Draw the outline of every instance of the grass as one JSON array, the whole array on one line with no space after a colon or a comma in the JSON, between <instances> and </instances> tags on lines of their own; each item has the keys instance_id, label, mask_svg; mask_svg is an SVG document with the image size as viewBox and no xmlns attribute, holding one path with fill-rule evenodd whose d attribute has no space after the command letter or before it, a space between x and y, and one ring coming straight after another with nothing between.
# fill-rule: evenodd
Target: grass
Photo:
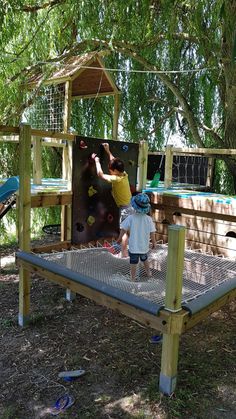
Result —
<instances>
[{"instance_id":1,"label":"grass","mask_svg":"<svg viewBox=\"0 0 236 419\"><path fill-rule=\"evenodd\" d=\"M9 328L13 327L11 326L16 326L16 320L14 319L0 319L0 326L1 326L6 329Z\"/></svg>"},{"instance_id":2,"label":"grass","mask_svg":"<svg viewBox=\"0 0 236 419\"><path fill-rule=\"evenodd\" d=\"M1 419L17 419L19 418L18 413L18 409L14 406L8 406L4 411L1 417Z\"/></svg>"}]
</instances>

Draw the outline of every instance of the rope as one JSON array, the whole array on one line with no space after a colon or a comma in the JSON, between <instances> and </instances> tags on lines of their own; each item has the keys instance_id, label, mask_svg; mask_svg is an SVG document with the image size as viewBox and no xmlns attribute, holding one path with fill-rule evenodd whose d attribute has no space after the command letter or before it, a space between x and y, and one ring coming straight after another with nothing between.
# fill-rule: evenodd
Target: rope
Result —
<instances>
[{"instance_id":1,"label":"rope","mask_svg":"<svg viewBox=\"0 0 236 419\"><path fill-rule=\"evenodd\" d=\"M129 258L121 258L117 255L110 252L105 248L93 248L49 254L39 255L45 259L57 263L79 274L87 276L137 296L140 296L151 302L158 304L164 304L165 294L168 245L159 245L158 249L149 251L149 260L152 277L147 279L143 265L139 262L137 281L130 281L130 269ZM182 305L216 288L225 282L236 277L236 264L233 260L221 258L189 250L185 250L183 279L182 298Z\"/></svg>"}]
</instances>

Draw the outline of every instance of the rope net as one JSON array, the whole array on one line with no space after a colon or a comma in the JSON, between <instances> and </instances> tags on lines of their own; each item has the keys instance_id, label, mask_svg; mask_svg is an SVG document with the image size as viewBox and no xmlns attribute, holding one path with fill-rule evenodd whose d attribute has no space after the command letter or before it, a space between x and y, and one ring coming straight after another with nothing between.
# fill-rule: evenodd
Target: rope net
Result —
<instances>
[{"instance_id":1,"label":"rope net","mask_svg":"<svg viewBox=\"0 0 236 419\"><path fill-rule=\"evenodd\" d=\"M152 275L151 279L147 277L142 263L140 261L137 270L137 281L131 281L130 276L130 269L129 258L120 258L118 255L111 253L109 249L101 247L68 251L50 254L44 254L39 256L47 260L54 262L67 268L81 275L85 275L92 278L132 294L139 296L156 304L164 305L166 282L167 258L168 246L163 244L158 246L157 250L150 250L149 255L149 261ZM231 260L200 253L189 250L185 250L183 279L182 298L182 305L215 288L224 282L236 277L236 262Z\"/></svg>"},{"instance_id":2,"label":"rope net","mask_svg":"<svg viewBox=\"0 0 236 419\"><path fill-rule=\"evenodd\" d=\"M205 185L207 177L208 166L207 165L207 158L199 156L174 156L173 163L172 178L173 182L189 184Z\"/></svg>"},{"instance_id":3,"label":"rope net","mask_svg":"<svg viewBox=\"0 0 236 419\"><path fill-rule=\"evenodd\" d=\"M46 86L41 87L39 92L32 106L30 106L25 115L27 122L31 124L32 128L37 129L60 132L63 132L63 123L65 100L65 88L64 84L60 84L56 85L52 85Z\"/></svg>"}]
</instances>

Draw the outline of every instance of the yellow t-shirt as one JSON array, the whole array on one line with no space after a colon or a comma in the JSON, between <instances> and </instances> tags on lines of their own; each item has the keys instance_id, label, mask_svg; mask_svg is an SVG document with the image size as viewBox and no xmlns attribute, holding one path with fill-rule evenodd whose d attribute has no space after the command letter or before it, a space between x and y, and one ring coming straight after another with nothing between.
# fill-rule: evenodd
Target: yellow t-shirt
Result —
<instances>
[{"instance_id":1,"label":"yellow t-shirt","mask_svg":"<svg viewBox=\"0 0 236 419\"><path fill-rule=\"evenodd\" d=\"M128 177L128 175L125 171L122 176L112 175L107 175L107 179L112 185L112 195L118 207L125 206L129 205L132 196L131 194L129 182Z\"/></svg>"}]
</instances>

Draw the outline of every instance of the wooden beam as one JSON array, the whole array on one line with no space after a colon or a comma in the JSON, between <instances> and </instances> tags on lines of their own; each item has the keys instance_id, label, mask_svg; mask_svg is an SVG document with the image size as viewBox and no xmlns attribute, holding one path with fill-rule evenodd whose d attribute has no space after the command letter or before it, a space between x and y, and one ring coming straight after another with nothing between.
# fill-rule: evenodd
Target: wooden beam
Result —
<instances>
[{"instance_id":1,"label":"wooden beam","mask_svg":"<svg viewBox=\"0 0 236 419\"><path fill-rule=\"evenodd\" d=\"M55 192L53 193L39 193L36 195L31 195L31 206L32 208L56 206L59 205L71 205L72 201L72 193L70 192L66 192L58 193L60 192Z\"/></svg>"},{"instance_id":2,"label":"wooden beam","mask_svg":"<svg viewBox=\"0 0 236 419\"><path fill-rule=\"evenodd\" d=\"M145 141L140 141L139 146L138 165L138 181L137 190L140 191L146 187L147 178L147 174L148 154L148 143Z\"/></svg>"},{"instance_id":3,"label":"wooden beam","mask_svg":"<svg viewBox=\"0 0 236 419\"><path fill-rule=\"evenodd\" d=\"M111 76L109 71L105 69L105 65L101 57L102 56L96 56L97 60L101 66L103 70L105 75L113 89L114 93L120 93L120 92L115 83L112 77Z\"/></svg>"},{"instance_id":4,"label":"wooden beam","mask_svg":"<svg viewBox=\"0 0 236 419\"><path fill-rule=\"evenodd\" d=\"M33 183L36 185L41 185L42 183L42 139L33 137L32 141L33 143Z\"/></svg>"},{"instance_id":5,"label":"wooden beam","mask_svg":"<svg viewBox=\"0 0 236 419\"><path fill-rule=\"evenodd\" d=\"M41 140L43 140L41 144L42 144L42 146L46 147L65 148L66 146L66 144L65 143L61 143L52 141L46 141L43 139ZM61 141L60 139L59 141Z\"/></svg>"},{"instance_id":6,"label":"wooden beam","mask_svg":"<svg viewBox=\"0 0 236 419\"><path fill-rule=\"evenodd\" d=\"M207 174L206 181L206 187L212 188L213 182L214 168L215 158L211 157L209 157L208 160Z\"/></svg>"},{"instance_id":7,"label":"wooden beam","mask_svg":"<svg viewBox=\"0 0 236 419\"><path fill-rule=\"evenodd\" d=\"M31 135L38 137L54 138L59 139L64 139L70 141L74 141L76 137L76 134L62 133L51 131L32 129L31 130ZM20 135L20 128L18 127L14 127L10 126L0 125L0 133L16 134Z\"/></svg>"},{"instance_id":8,"label":"wooden beam","mask_svg":"<svg viewBox=\"0 0 236 419\"><path fill-rule=\"evenodd\" d=\"M209 218L223 220L221 221L235 222L235 213L231 211L227 214L222 213L221 210L224 211L223 205L218 208L215 207L214 210L210 211L210 204L209 207L209 211L200 210L192 208L191 207L192 203L190 201L187 208L180 205L181 206L175 205L171 205L171 203L168 203L164 205L162 204L152 204L152 209L160 211L176 212L183 214L188 214L194 216Z\"/></svg>"},{"instance_id":9,"label":"wooden beam","mask_svg":"<svg viewBox=\"0 0 236 419\"><path fill-rule=\"evenodd\" d=\"M186 191L177 191L176 194L169 192L160 193L152 192L150 196L152 206L155 206L157 204L163 208L164 206L169 208L169 210L173 208L179 208L179 213L182 209L182 213L186 210L191 209L193 215L193 210L200 214L200 212L205 212L209 214L205 216L211 218L210 213L218 214L218 219L220 214L225 215L232 216L236 216L236 200L229 197L225 200L224 198L220 199L220 194L218 199L213 199L218 196L216 194L211 200L210 195L201 195L195 194L185 190ZM185 196L181 196L182 193Z\"/></svg>"},{"instance_id":10,"label":"wooden beam","mask_svg":"<svg viewBox=\"0 0 236 419\"><path fill-rule=\"evenodd\" d=\"M30 200L31 187L30 183L31 179L31 127L23 123L20 127L20 141L19 143L20 147L19 174L20 178L19 191L19 201L18 218L19 224L18 228L19 232L19 245L20 249L29 252L30 250L30 224L31 198ZM25 270L24 267L20 267L19 274L19 310L18 321L20 326L23 326L27 324L29 316L30 298L30 278L28 270Z\"/></svg>"},{"instance_id":11,"label":"wooden beam","mask_svg":"<svg viewBox=\"0 0 236 419\"><path fill-rule=\"evenodd\" d=\"M58 252L66 250L70 250L72 245L70 241L63 241L65 242L60 241L58 242L56 242L45 245L38 246L36 247L32 247L31 250L34 253L49 253L53 251L57 251Z\"/></svg>"},{"instance_id":12,"label":"wooden beam","mask_svg":"<svg viewBox=\"0 0 236 419\"><path fill-rule=\"evenodd\" d=\"M165 309L172 312L176 312L181 310L182 293L182 283L184 260L184 253L185 231L185 226L171 225L168 229L168 253L167 262L166 285Z\"/></svg>"},{"instance_id":13,"label":"wooden beam","mask_svg":"<svg viewBox=\"0 0 236 419\"><path fill-rule=\"evenodd\" d=\"M209 316L216 311L220 310L220 309L231 301L235 298L236 298L236 289L230 291L226 294L209 305L199 312L187 318L186 319L183 323L183 332L184 332L190 329Z\"/></svg>"},{"instance_id":14,"label":"wooden beam","mask_svg":"<svg viewBox=\"0 0 236 419\"><path fill-rule=\"evenodd\" d=\"M120 97L117 93L114 97L114 109L113 122L113 126L112 137L114 140L118 140L118 129L119 111L119 107Z\"/></svg>"},{"instance_id":15,"label":"wooden beam","mask_svg":"<svg viewBox=\"0 0 236 419\"><path fill-rule=\"evenodd\" d=\"M236 155L236 149L225 149L205 148L173 148L173 151L174 155L189 154L207 155L207 154L212 156L229 155Z\"/></svg>"},{"instance_id":16,"label":"wooden beam","mask_svg":"<svg viewBox=\"0 0 236 419\"><path fill-rule=\"evenodd\" d=\"M62 140L58 139L58 140L51 142L53 141L46 141L42 138L38 139L41 141L41 145L47 147L65 147L65 143L57 142ZM0 136L0 142L18 143L19 143L19 134L6 136L7 135L1 136L1 133ZM34 137L31 142L32 142L33 145L33 140L37 140L38 137Z\"/></svg>"},{"instance_id":17,"label":"wooden beam","mask_svg":"<svg viewBox=\"0 0 236 419\"><path fill-rule=\"evenodd\" d=\"M111 92L98 93L83 95L77 95L72 96L72 100L88 99L100 97L115 96L117 94L121 94L121 92L114 93L113 91Z\"/></svg>"},{"instance_id":18,"label":"wooden beam","mask_svg":"<svg viewBox=\"0 0 236 419\"><path fill-rule=\"evenodd\" d=\"M166 151L165 156L166 156L165 163L165 167L164 182L164 186L165 188L169 188L172 184L172 176L173 158L173 146L170 145L166 147Z\"/></svg>"},{"instance_id":19,"label":"wooden beam","mask_svg":"<svg viewBox=\"0 0 236 419\"><path fill-rule=\"evenodd\" d=\"M62 177L68 181L68 189L71 190L72 186L72 144L68 142L67 147L63 148L62 165ZM61 240L63 241L67 240L71 240L71 227L72 213L71 215L72 210L70 206L63 205L61 211ZM65 103L64 107L63 128L63 132L68 132L71 122L72 84L72 81L67 81L65 85Z\"/></svg>"},{"instance_id":20,"label":"wooden beam","mask_svg":"<svg viewBox=\"0 0 236 419\"><path fill-rule=\"evenodd\" d=\"M169 227L168 236L168 251L167 262L166 285L165 310L169 311L173 313L180 312L182 309L181 305L182 297L182 284L184 261L185 228L182 226L177 226L173 225ZM161 392L169 395L173 393L176 386L179 343L179 338L180 332L179 328L173 328L171 333L163 333L163 340L162 349L161 368L159 386Z\"/></svg>"},{"instance_id":21,"label":"wooden beam","mask_svg":"<svg viewBox=\"0 0 236 419\"><path fill-rule=\"evenodd\" d=\"M222 247L219 245L213 245L212 243L208 243L208 244L195 239L194 241L189 239L188 238L186 234L185 244L186 246L187 247L192 250L199 250L203 252L204 253L211 253L214 255L218 255L222 256L236 260L236 253L235 244L233 248L228 248L226 243L225 243L224 247L222 242ZM156 233L156 240L162 243L167 243L168 241L168 236L169 235L165 234Z\"/></svg>"},{"instance_id":22,"label":"wooden beam","mask_svg":"<svg viewBox=\"0 0 236 419\"><path fill-rule=\"evenodd\" d=\"M161 311L159 316L152 315L134 307L128 304L122 302L112 297L106 295L98 291L88 287L79 283L66 278L60 275L60 272L57 274L50 272L43 268L30 264L29 262L18 260L17 263L24 269L37 274L52 281L73 292L83 296L90 299L103 306L110 308L147 326L159 331L164 331L168 329L168 322L169 314L163 311L163 315Z\"/></svg>"},{"instance_id":23,"label":"wooden beam","mask_svg":"<svg viewBox=\"0 0 236 419\"><path fill-rule=\"evenodd\" d=\"M236 149L219 149L199 148L174 148L173 146L173 154L176 155L184 155L186 154L192 156L196 155L197 156L207 156L208 155L212 157L215 157L219 155L236 155ZM148 155L161 155L165 154L165 150L159 150L161 151L157 151L153 152L149 151Z\"/></svg>"},{"instance_id":24,"label":"wooden beam","mask_svg":"<svg viewBox=\"0 0 236 419\"><path fill-rule=\"evenodd\" d=\"M175 216L173 224L180 225L186 225L186 239L194 241L194 239L197 241L208 244L216 245L218 246L232 248L230 249L236 248L236 224L235 222L231 229L226 227L225 232L223 229L223 226L218 226L213 222L211 226L202 229L201 226L201 221L199 218L199 223L196 227L189 225L188 221L189 220L185 221L185 217L181 217L180 220L175 221ZM162 223L160 222L156 222L156 229L159 234L167 235L168 224ZM235 235L235 237L227 236L225 235L231 230ZM222 233L219 233L220 229L222 229Z\"/></svg>"}]
</instances>

